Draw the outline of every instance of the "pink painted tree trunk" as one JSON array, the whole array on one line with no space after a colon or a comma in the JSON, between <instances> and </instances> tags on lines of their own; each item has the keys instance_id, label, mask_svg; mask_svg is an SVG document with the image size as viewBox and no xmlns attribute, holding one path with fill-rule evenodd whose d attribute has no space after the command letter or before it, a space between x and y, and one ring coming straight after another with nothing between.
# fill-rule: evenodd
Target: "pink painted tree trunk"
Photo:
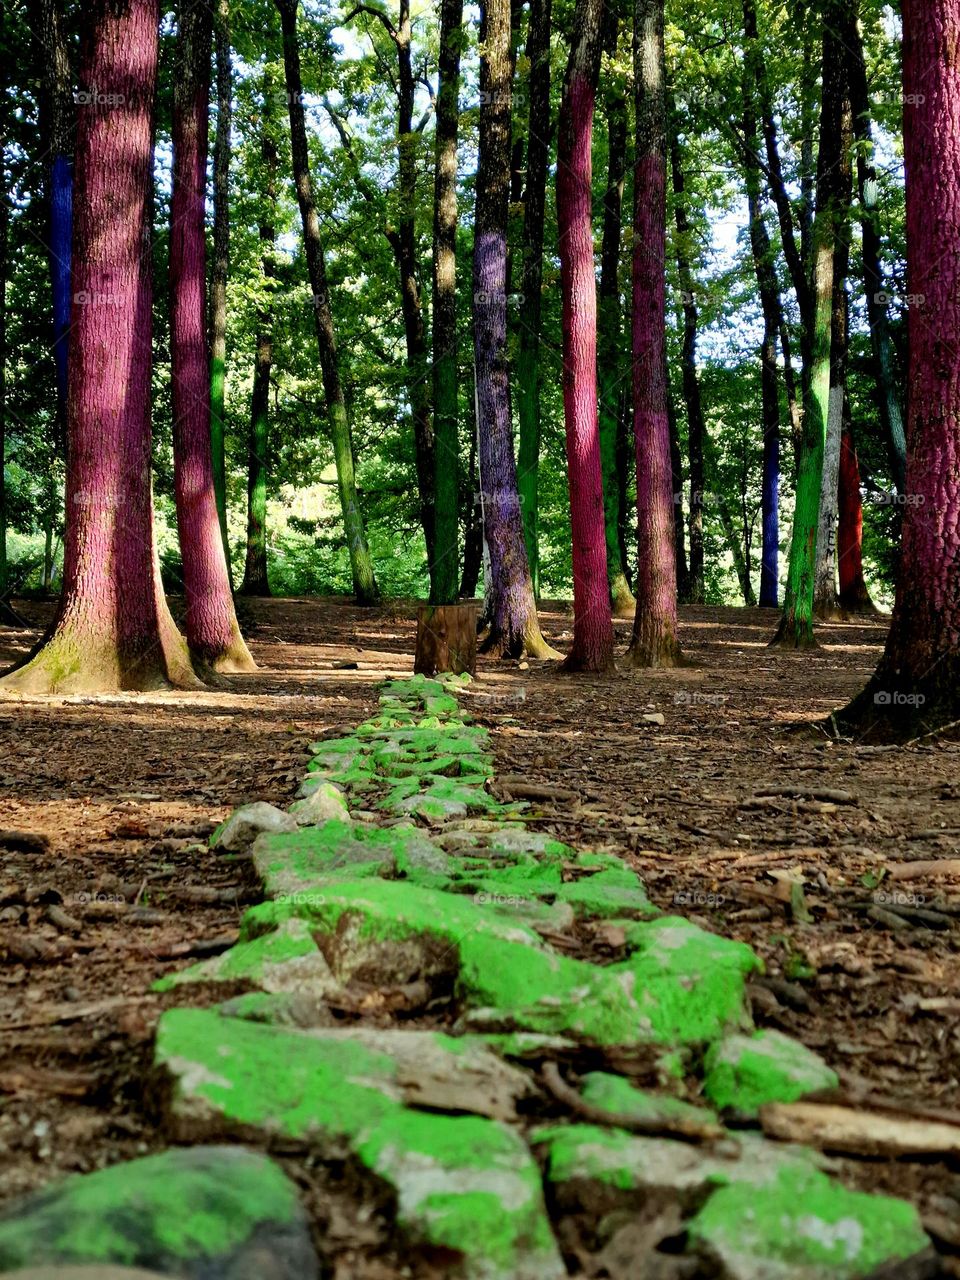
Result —
<instances>
[{"instance_id":1,"label":"pink painted tree trunk","mask_svg":"<svg viewBox=\"0 0 960 1280\"><path fill-rule=\"evenodd\" d=\"M235 613L217 509L210 431L210 376L205 319L205 204L212 19L208 5L183 2L180 9L174 94L173 127L174 158L170 246L170 313L175 493L186 602L185 629L193 658L205 668L230 672L254 670L254 664L241 635Z\"/></svg>"},{"instance_id":2,"label":"pink painted tree trunk","mask_svg":"<svg viewBox=\"0 0 960 1280\"><path fill-rule=\"evenodd\" d=\"M919 300L908 311L909 378L906 487L901 560L893 617L883 658L867 688L838 718L863 730L865 725L886 736L911 736L960 718L960 356L960 238L956 233L960 212L960 61L957 57L960 0L905 0L903 7L904 55L904 150L905 154L908 294Z\"/></svg>"},{"instance_id":3,"label":"pink painted tree trunk","mask_svg":"<svg viewBox=\"0 0 960 1280\"><path fill-rule=\"evenodd\" d=\"M150 411L151 353L150 213L152 180L152 123L159 25L158 0L128 0L120 4L100 2L93 6L81 69L75 157L73 304L67 416L69 451L63 591L56 623L36 655L4 680L4 687L33 692L150 689L169 683L198 686L185 645L172 622L162 594L153 538Z\"/></svg>"},{"instance_id":4,"label":"pink painted tree trunk","mask_svg":"<svg viewBox=\"0 0 960 1280\"><path fill-rule=\"evenodd\" d=\"M633 666L677 666L681 659L677 635L677 604L672 471L666 378L665 321L667 152L664 76L664 0L636 0L634 38L636 122L636 158L633 238L632 323L634 431L636 453L639 547L634 630L628 657Z\"/></svg>"},{"instance_id":5,"label":"pink painted tree trunk","mask_svg":"<svg viewBox=\"0 0 960 1280\"><path fill-rule=\"evenodd\" d=\"M564 409L571 517L574 590L574 632L572 649L563 666L568 670L603 671L613 666L613 630L607 574L606 532L598 419L597 374L597 301L592 224L592 140L595 97L601 47L601 23L604 0L579 0L560 114L557 180L557 201L561 272Z\"/></svg>"}]
</instances>

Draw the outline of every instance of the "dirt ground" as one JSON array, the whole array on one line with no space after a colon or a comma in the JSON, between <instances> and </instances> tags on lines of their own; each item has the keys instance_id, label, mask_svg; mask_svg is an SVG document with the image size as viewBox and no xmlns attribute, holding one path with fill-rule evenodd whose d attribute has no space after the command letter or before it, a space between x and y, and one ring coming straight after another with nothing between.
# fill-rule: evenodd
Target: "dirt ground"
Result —
<instances>
[{"instance_id":1,"label":"dirt ground","mask_svg":"<svg viewBox=\"0 0 960 1280\"><path fill-rule=\"evenodd\" d=\"M682 609L682 645L692 664L677 671L592 677L561 676L551 664L481 661L480 680L464 697L470 711L492 730L499 791L541 783L546 792L531 806L531 824L579 847L614 850L643 876L653 902L753 945L768 969L752 990L757 1021L797 1036L828 1059L849 1091L960 1119L960 896L956 874L892 877L891 865L960 857L960 741L934 738L900 750L848 742L805 728L857 692L874 666L884 635L883 621L823 626L819 650L799 655L766 649L776 616L760 609ZM227 865L206 850L205 835L238 803L259 799L286 805L304 772L307 745L324 729L351 727L372 713L379 679L412 669L414 609L397 604L373 612L313 599L243 602L241 617L260 671L206 693L0 699L0 1202L69 1172L92 1169L162 1147L149 1073L150 1039L159 1012L177 998L146 995L153 980L232 942L244 907L259 895L241 865ZM334 1274L369 1280L412 1273L390 1251L385 1222L356 1216L356 1197L302 1162L291 1168L312 1203ZM946 1273L960 1276L960 1170L920 1160L844 1162L847 1178L865 1188L912 1197L944 1253ZM35 631L0 630L0 664L22 656L50 617L49 606L14 602ZM558 605L543 611L544 633L562 649L572 616ZM603 944L580 936L571 949Z\"/></svg>"}]
</instances>

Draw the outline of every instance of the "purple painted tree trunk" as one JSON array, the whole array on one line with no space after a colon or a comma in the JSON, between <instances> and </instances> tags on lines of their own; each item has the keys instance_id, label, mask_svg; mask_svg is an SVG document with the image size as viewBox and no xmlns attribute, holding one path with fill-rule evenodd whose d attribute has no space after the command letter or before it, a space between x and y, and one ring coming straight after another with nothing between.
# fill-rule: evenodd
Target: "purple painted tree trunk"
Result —
<instances>
[{"instance_id":1,"label":"purple painted tree trunk","mask_svg":"<svg viewBox=\"0 0 960 1280\"><path fill-rule=\"evenodd\" d=\"M507 231L510 167L510 103L512 72L510 0L486 0L482 11L480 88L481 97L473 269L476 390L480 444L480 483L486 539L490 557L490 630L484 644L485 650L513 657L525 651L535 657L560 657L543 639L539 627L523 531L513 448L507 351Z\"/></svg>"},{"instance_id":2,"label":"purple painted tree trunk","mask_svg":"<svg viewBox=\"0 0 960 1280\"><path fill-rule=\"evenodd\" d=\"M598 419L597 372L597 299L591 212L593 116L601 47L601 24L604 0L579 0L560 114L557 177L557 197L561 274L564 412L571 516L574 590L574 644L563 666L568 670L603 671L613 666L613 630L607 572L606 532Z\"/></svg>"},{"instance_id":3,"label":"purple painted tree trunk","mask_svg":"<svg viewBox=\"0 0 960 1280\"><path fill-rule=\"evenodd\" d=\"M892 735L914 735L954 721L960 716L960 361L955 357L960 337L960 242L956 230L960 207L960 63L955 55L960 27L960 0L905 0L903 7L904 53L904 149L906 174L907 292L925 300L908 311L909 377L906 492L900 572L891 627L883 657L869 686L839 717L842 723L873 726Z\"/></svg>"},{"instance_id":4,"label":"purple painted tree trunk","mask_svg":"<svg viewBox=\"0 0 960 1280\"><path fill-rule=\"evenodd\" d=\"M637 605L629 659L634 666L676 666L682 661L677 636L677 610L672 473L666 378L665 335L666 219L667 154L664 79L664 0L636 0L634 36L636 123L636 156L633 243L632 337L634 428L636 454L639 539L638 569L635 590Z\"/></svg>"},{"instance_id":5,"label":"purple painted tree trunk","mask_svg":"<svg viewBox=\"0 0 960 1280\"><path fill-rule=\"evenodd\" d=\"M185 2L180 7L173 109L173 180L170 246L170 313L175 491L186 603L185 626L188 643L195 660L214 671L235 672L256 669L237 624L217 509L210 431L210 373L205 324L205 205L212 20L210 8Z\"/></svg>"},{"instance_id":6,"label":"purple painted tree trunk","mask_svg":"<svg viewBox=\"0 0 960 1280\"><path fill-rule=\"evenodd\" d=\"M5 687L34 692L145 689L167 684L198 685L186 648L163 603L153 539L150 424L151 298L149 260L152 171L152 122L159 24L158 0L128 0L124 3L97 3L91 15L82 64L75 157L73 310L68 393L68 468L63 592L56 623L37 654L4 680Z\"/></svg>"}]
</instances>

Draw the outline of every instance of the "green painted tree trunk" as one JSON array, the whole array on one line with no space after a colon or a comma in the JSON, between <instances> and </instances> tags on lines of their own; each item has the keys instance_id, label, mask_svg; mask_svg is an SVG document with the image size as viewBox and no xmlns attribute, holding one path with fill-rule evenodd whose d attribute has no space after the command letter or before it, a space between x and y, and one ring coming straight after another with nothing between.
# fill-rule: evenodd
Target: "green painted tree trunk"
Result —
<instances>
[{"instance_id":1,"label":"green painted tree trunk","mask_svg":"<svg viewBox=\"0 0 960 1280\"><path fill-rule=\"evenodd\" d=\"M834 12L838 0L830 0L825 11L823 46L823 71L816 204L812 236L812 274L810 291L814 299L809 368L804 397L803 435L798 465L794 518L783 615L773 643L790 649L814 646L814 597L821 487L830 395L834 268L844 89L841 71L842 47L837 37Z\"/></svg>"}]
</instances>

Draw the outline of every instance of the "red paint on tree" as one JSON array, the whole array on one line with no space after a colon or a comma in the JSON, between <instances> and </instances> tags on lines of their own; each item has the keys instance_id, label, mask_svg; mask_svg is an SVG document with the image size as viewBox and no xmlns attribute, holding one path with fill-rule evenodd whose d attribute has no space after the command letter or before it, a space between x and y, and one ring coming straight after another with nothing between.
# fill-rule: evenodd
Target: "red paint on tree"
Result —
<instances>
[{"instance_id":1,"label":"red paint on tree","mask_svg":"<svg viewBox=\"0 0 960 1280\"><path fill-rule=\"evenodd\" d=\"M248 671L256 669L237 624L217 509L210 431L210 375L205 327L205 210L209 88L212 32L211 13L207 6L183 2L179 17L173 115L173 179L170 244L170 325L175 491L186 603L185 629L192 656L202 665L218 671Z\"/></svg>"},{"instance_id":2,"label":"red paint on tree","mask_svg":"<svg viewBox=\"0 0 960 1280\"><path fill-rule=\"evenodd\" d=\"M156 688L170 682L196 686L198 682L163 600L154 545L151 491L151 287L149 268L153 109L159 24L157 0L127 0L126 4L98 3L88 18L90 27L80 71L80 89L92 98L78 109L74 203L74 294L68 391L68 457L63 591L55 624L39 651L3 682L8 687L35 692Z\"/></svg>"},{"instance_id":3,"label":"red paint on tree","mask_svg":"<svg viewBox=\"0 0 960 1280\"><path fill-rule=\"evenodd\" d=\"M664 0L637 0L635 7L634 48L636 119L636 152L633 245L632 340L634 425L639 527L638 571L635 587L637 605L629 659L634 666L676 666L681 660L678 641L672 472L667 397L665 342L666 194L667 171L664 82Z\"/></svg>"},{"instance_id":4,"label":"red paint on tree","mask_svg":"<svg viewBox=\"0 0 960 1280\"><path fill-rule=\"evenodd\" d=\"M864 579L862 557L863 511L860 490L859 466L847 415L849 405L845 402L839 466L838 507L838 530L837 553L839 577L839 605L845 613L875 613L876 609L871 599Z\"/></svg>"},{"instance_id":5,"label":"red paint on tree","mask_svg":"<svg viewBox=\"0 0 960 1280\"><path fill-rule=\"evenodd\" d=\"M566 669L599 671L613 667L613 630L607 574L606 531L598 422L597 371L597 301L591 213L592 170L591 155L596 80L599 69L602 0L580 0L560 114L557 179L557 196L561 275L564 410L571 517L574 590L574 644L564 664Z\"/></svg>"}]
</instances>

